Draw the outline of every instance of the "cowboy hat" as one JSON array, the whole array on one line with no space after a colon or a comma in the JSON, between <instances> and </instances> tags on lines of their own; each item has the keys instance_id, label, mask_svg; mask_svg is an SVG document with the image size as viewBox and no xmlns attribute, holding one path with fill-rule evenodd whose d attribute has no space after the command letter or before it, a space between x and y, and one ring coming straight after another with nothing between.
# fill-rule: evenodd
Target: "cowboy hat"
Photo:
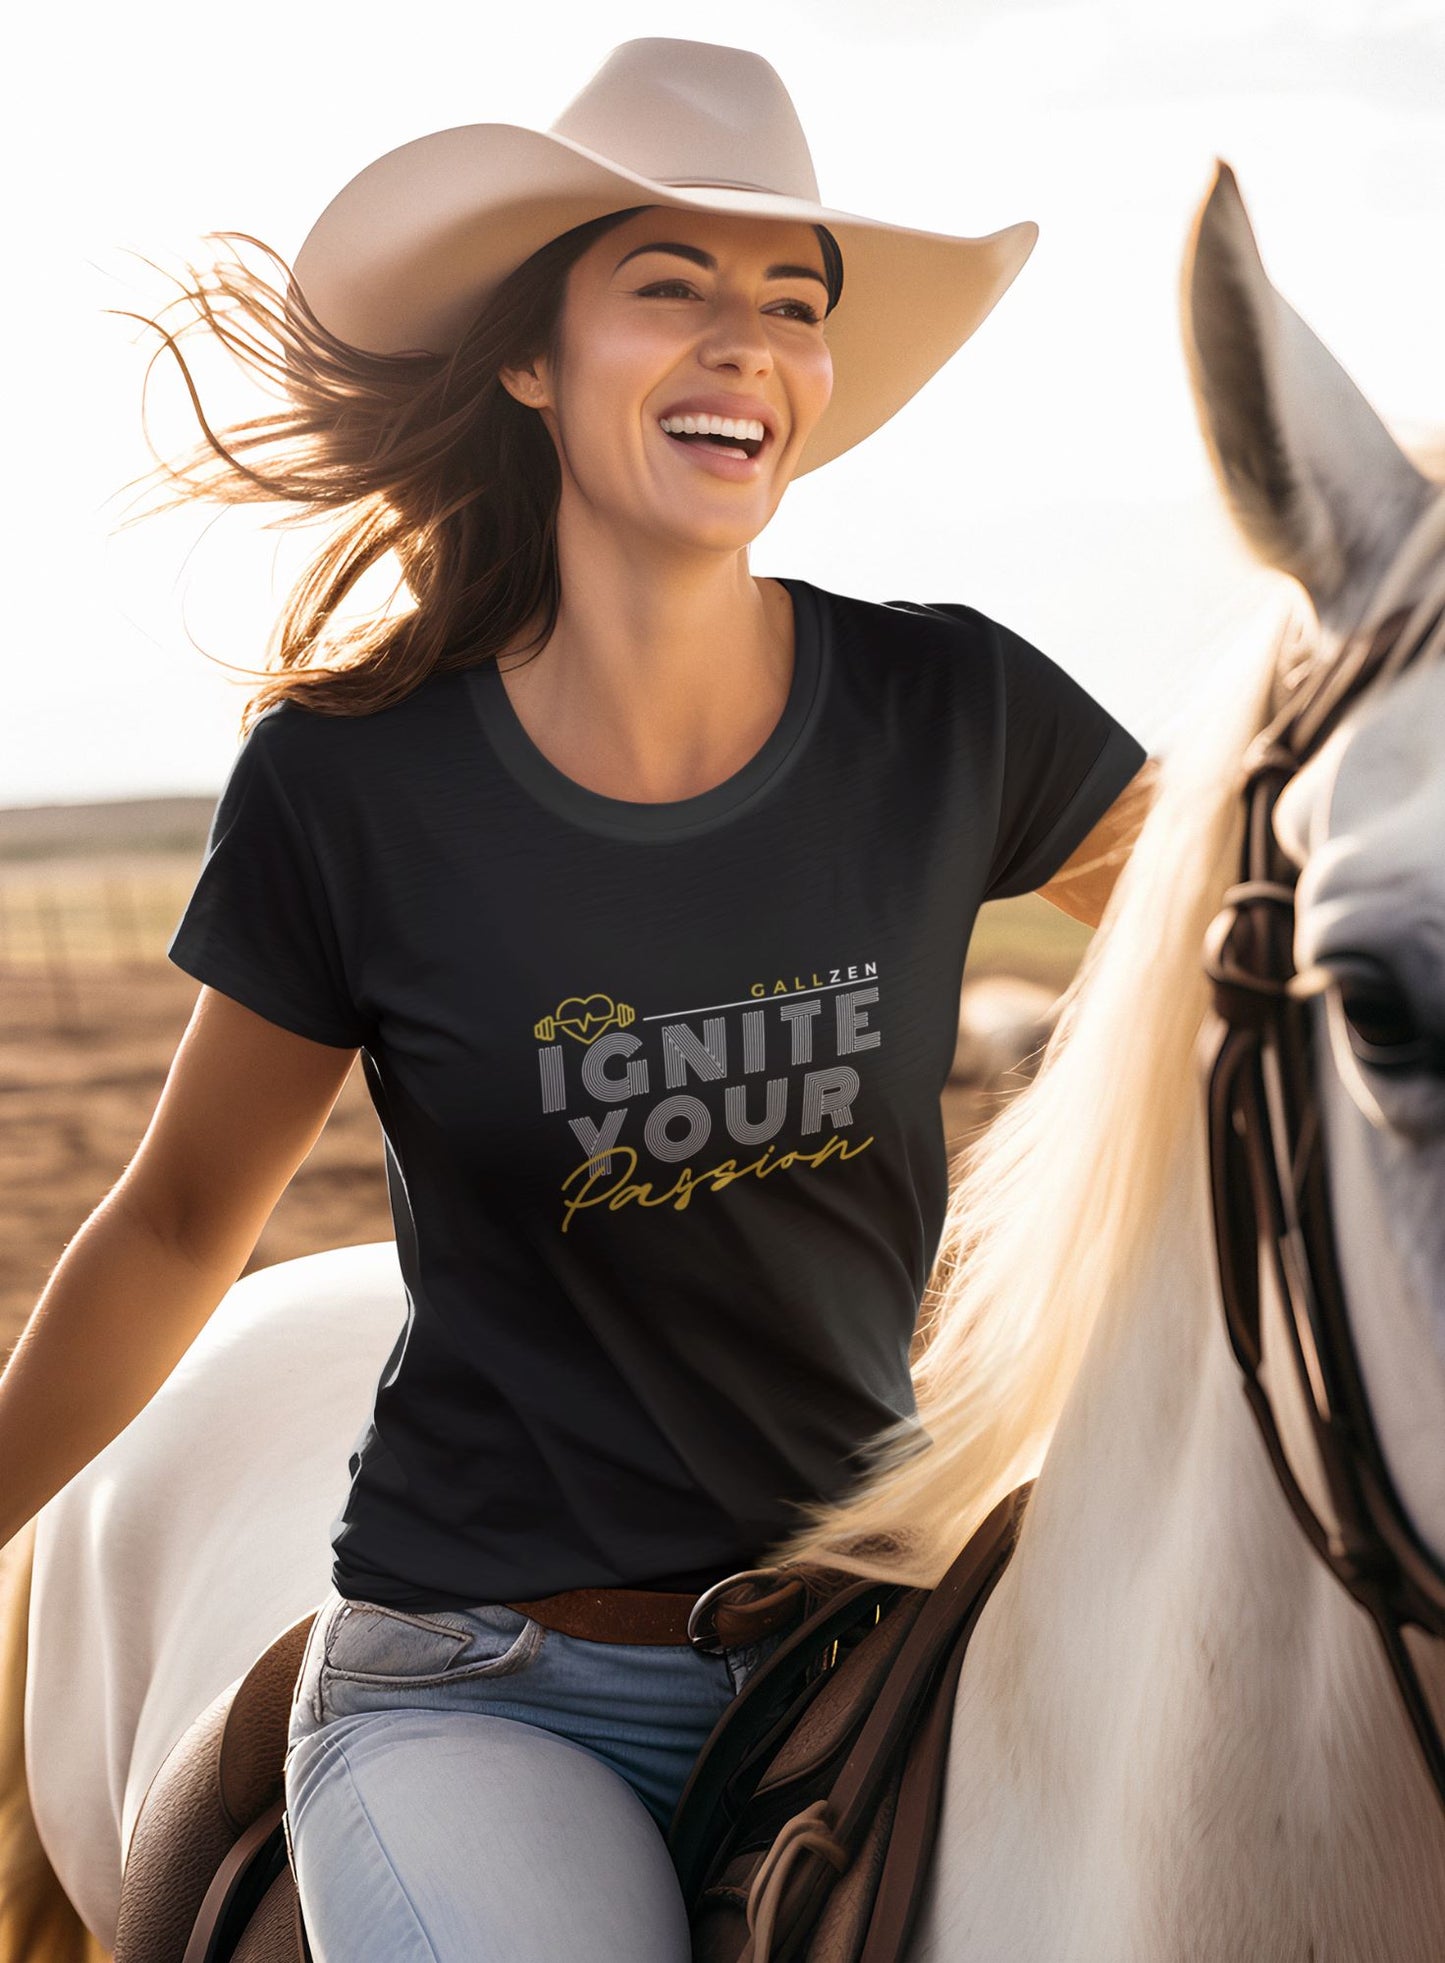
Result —
<instances>
[{"instance_id":1,"label":"cowboy hat","mask_svg":"<svg viewBox=\"0 0 1445 1963\"><path fill-rule=\"evenodd\" d=\"M497 122L454 127L407 142L368 165L335 196L308 233L292 266L295 284L323 328L370 353L451 352L502 279L558 234L606 213L641 204L823 224L835 235L843 255L846 289L827 321L835 387L794 471L799 476L849 450L894 415L976 330L1019 272L1037 240L1038 225L1024 220L982 237L944 236L821 205L810 152L792 101L772 65L748 50L676 38L646 37L619 44L546 131Z\"/></svg>"}]
</instances>

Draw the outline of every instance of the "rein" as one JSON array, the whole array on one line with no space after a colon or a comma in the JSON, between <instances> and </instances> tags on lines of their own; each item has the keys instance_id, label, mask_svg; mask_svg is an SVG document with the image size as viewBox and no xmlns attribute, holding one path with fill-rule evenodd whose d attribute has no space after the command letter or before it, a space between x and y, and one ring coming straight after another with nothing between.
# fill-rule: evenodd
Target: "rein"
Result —
<instances>
[{"instance_id":1,"label":"rein","mask_svg":"<svg viewBox=\"0 0 1445 1963\"><path fill-rule=\"evenodd\" d=\"M1279 793L1388 662L1391 674L1417 657L1445 616L1439 605L1415 636L1405 634L1412 609L1402 605L1386 616L1371 636L1352 635L1336 660L1299 687L1245 754L1245 824L1239 876L1205 934L1204 965L1224 1028L1208 1072L1209 1157L1214 1234L1226 1327L1246 1395L1280 1487L1309 1543L1348 1593L1371 1616L1438 1799L1445 1807L1445 1743L1401 1631L1412 1624L1432 1637L1445 1636L1445 1568L1416 1532L1391 1480L1369 1406L1340 1277L1327 1193L1320 1108L1311 1053L1310 998L1339 985L1339 976L1324 965L1297 973L1293 955L1297 869L1278 846L1271 820ZM1289 1462L1269 1391L1262 1381L1260 1263L1270 1270L1283 1314L1289 1359L1304 1407L1332 1519L1321 1518Z\"/></svg>"}]
</instances>

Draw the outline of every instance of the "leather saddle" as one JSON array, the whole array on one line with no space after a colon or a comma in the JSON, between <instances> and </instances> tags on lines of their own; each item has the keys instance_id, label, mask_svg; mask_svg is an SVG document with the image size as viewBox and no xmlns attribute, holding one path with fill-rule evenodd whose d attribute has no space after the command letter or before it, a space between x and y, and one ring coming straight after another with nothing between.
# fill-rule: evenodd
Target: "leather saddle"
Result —
<instances>
[{"instance_id":1,"label":"leather saddle","mask_svg":"<svg viewBox=\"0 0 1445 1963\"><path fill-rule=\"evenodd\" d=\"M187 1728L155 1773L141 1804L125 1858L113 1963L311 1963L283 1830L284 1766L290 1708L315 1610L281 1633Z\"/></svg>"}]
</instances>

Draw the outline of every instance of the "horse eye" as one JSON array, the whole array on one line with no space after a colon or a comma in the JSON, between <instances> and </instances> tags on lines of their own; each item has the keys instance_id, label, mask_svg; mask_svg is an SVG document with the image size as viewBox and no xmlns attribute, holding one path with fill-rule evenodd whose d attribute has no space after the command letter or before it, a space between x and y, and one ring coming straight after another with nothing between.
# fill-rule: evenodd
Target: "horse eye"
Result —
<instances>
[{"instance_id":1,"label":"horse eye","mask_svg":"<svg viewBox=\"0 0 1445 1963\"><path fill-rule=\"evenodd\" d=\"M1360 957L1351 957L1348 965L1341 964L1336 975L1342 1013L1352 1049L1360 1061L1377 1069L1405 1069L1430 1063L1435 1050L1434 1039L1420 1027L1408 996L1388 970L1377 962Z\"/></svg>"}]
</instances>

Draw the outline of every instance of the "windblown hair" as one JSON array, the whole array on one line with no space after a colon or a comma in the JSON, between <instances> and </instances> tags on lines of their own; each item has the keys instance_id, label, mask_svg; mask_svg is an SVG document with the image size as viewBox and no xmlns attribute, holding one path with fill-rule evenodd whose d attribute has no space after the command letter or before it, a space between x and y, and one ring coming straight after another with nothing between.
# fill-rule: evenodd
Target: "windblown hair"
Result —
<instances>
[{"instance_id":1,"label":"windblown hair","mask_svg":"<svg viewBox=\"0 0 1445 1963\"><path fill-rule=\"evenodd\" d=\"M1318 622L1301 588L1290 584L1282 607L1270 593L1234 647L1245 652L1215 662L1191 697L1179 739L1162 758L1158 796L1071 982L1037 1072L1003 1107L956 1165L937 1257L923 1303L912 1375L923 1439L910 1421L881 1430L859 1455L861 1471L844 1497L797 1508L803 1523L760 1558L932 1588L1000 1497L1039 1471L1090 1339L1156 1238L1184 1128L1202 1123L1198 1038L1211 997L1201 955L1205 932L1238 868L1244 821L1245 751L1319 654ZM1418 615L1445 600L1445 500L1437 500L1369 604L1376 621L1413 592L1423 570L1429 588ZM1445 451L1432 440L1414 459L1438 483L1445 477Z\"/></svg>"},{"instance_id":2,"label":"windblown hair","mask_svg":"<svg viewBox=\"0 0 1445 1963\"><path fill-rule=\"evenodd\" d=\"M210 234L223 251L205 271L187 262L174 297L155 317L135 316L162 339L145 375L167 351L178 364L203 440L178 461L160 458L143 484L172 487L141 516L199 500L294 507L275 523L312 524L334 512L338 522L288 597L242 722L243 733L271 704L288 697L319 713L361 715L392 705L433 674L494 656L535 619L541 624L523 647L540 649L554 632L561 596L555 533L562 475L552 438L538 412L515 399L500 380L501 370L558 354L568 271L595 240L647 206L632 206L587 221L550 240L501 282L453 353L368 354L330 333L314 315L278 252L245 233ZM182 343L197 331L206 332L279 406L222 431L213 427ZM390 559L412 604L342 628L337 616L365 576ZM842 290L842 251L827 228L817 224L832 311ZM272 274L248 264L242 248L257 254Z\"/></svg>"}]
</instances>

